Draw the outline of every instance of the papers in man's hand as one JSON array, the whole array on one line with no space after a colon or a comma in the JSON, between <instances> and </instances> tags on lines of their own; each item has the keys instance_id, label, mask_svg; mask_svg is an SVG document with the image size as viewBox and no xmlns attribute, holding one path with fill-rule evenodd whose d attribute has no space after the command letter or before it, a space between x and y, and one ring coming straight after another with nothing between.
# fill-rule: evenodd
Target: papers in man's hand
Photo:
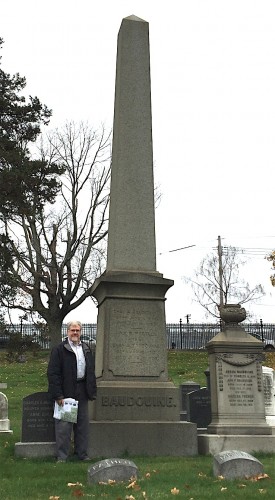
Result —
<instances>
[{"instance_id":1,"label":"papers in man's hand","mask_svg":"<svg viewBox=\"0 0 275 500\"><path fill-rule=\"evenodd\" d=\"M75 423L77 422L78 402L78 401L72 398L65 398L64 401L64 406L59 406L56 401L54 407L54 412L53 417L59 420L62 420L70 422Z\"/></svg>"}]
</instances>

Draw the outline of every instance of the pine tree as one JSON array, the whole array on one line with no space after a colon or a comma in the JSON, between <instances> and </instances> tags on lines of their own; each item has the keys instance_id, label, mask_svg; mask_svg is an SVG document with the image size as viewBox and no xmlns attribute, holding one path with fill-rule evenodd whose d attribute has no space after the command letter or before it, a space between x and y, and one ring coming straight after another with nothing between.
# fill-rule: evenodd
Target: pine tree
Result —
<instances>
[{"instance_id":1,"label":"pine tree","mask_svg":"<svg viewBox=\"0 0 275 500\"><path fill-rule=\"evenodd\" d=\"M41 126L48 124L52 113L38 98L29 96L29 101L22 93L26 86L26 79L18 74L10 75L0 68L0 216L2 220L19 213L33 213L40 210L46 201L52 202L59 188L59 183L57 177L63 170L61 166L41 160L33 160L30 153L29 145L35 142L41 131ZM0 50L4 39L0 38Z\"/></svg>"}]
</instances>

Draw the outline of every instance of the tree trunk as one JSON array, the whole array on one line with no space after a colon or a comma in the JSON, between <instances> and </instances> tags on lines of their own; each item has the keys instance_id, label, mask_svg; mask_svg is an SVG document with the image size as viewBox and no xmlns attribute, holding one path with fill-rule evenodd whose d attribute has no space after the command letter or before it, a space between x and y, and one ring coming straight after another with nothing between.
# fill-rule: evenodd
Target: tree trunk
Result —
<instances>
[{"instance_id":1,"label":"tree trunk","mask_svg":"<svg viewBox=\"0 0 275 500\"><path fill-rule=\"evenodd\" d=\"M47 319L47 324L49 333L50 341L50 348L54 347L62 341L62 327L63 317L52 317Z\"/></svg>"}]
</instances>

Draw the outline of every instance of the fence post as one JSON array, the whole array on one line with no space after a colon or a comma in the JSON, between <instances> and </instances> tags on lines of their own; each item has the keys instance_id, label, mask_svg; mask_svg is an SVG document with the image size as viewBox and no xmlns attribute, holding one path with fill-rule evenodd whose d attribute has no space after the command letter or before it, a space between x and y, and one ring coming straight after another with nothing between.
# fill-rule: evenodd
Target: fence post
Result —
<instances>
[{"instance_id":1,"label":"fence post","mask_svg":"<svg viewBox=\"0 0 275 500\"><path fill-rule=\"evenodd\" d=\"M182 319L180 319L180 339L181 351L183 347L182 329Z\"/></svg>"},{"instance_id":2,"label":"fence post","mask_svg":"<svg viewBox=\"0 0 275 500\"><path fill-rule=\"evenodd\" d=\"M264 342L263 326L263 322L261 318L260 320L260 328L261 332L262 342Z\"/></svg>"}]
</instances>

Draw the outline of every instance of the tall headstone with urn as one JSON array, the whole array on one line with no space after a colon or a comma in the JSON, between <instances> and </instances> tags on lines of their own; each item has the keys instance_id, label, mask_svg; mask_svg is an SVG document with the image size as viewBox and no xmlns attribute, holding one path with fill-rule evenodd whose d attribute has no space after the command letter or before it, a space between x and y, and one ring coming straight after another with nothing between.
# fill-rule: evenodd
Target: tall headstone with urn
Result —
<instances>
[{"instance_id":1,"label":"tall headstone with urn","mask_svg":"<svg viewBox=\"0 0 275 500\"><path fill-rule=\"evenodd\" d=\"M271 436L272 428L266 423L264 390L262 370L263 352L263 343L248 334L240 324L246 317L246 310L239 305L231 305L221 307L220 313L224 326L221 332L212 339L207 345L209 360L210 375L212 420L207 429L207 434L199 435L199 451L203 454L212 454L231 449L237 449L247 452L258 451L275 452L275 436Z\"/></svg>"},{"instance_id":2,"label":"tall headstone with urn","mask_svg":"<svg viewBox=\"0 0 275 500\"><path fill-rule=\"evenodd\" d=\"M193 455L197 453L197 437L195 424L179 421L179 391L168 379L165 319L165 294L173 284L172 280L166 279L156 269L156 257L151 104L149 35L149 23L134 16L123 19L118 36L111 184L107 261L106 271L95 283L92 294L98 301L96 368L98 392L90 434L89 456L118 456L126 451L131 455L135 454L158 455Z\"/></svg>"}]
</instances>

